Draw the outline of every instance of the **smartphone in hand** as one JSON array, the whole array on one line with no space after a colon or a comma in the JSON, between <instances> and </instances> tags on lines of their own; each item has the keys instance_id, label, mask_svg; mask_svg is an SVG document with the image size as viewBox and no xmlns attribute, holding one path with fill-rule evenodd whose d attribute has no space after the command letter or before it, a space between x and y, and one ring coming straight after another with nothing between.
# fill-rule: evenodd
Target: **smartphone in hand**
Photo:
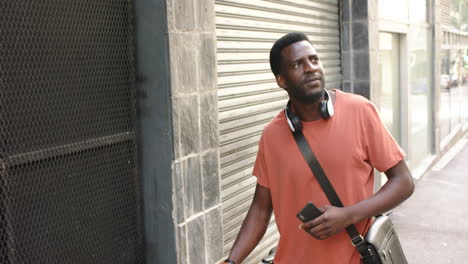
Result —
<instances>
[{"instance_id":1,"label":"smartphone in hand","mask_svg":"<svg viewBox=\"0 0 468 264\"><path fill-rule=\"evenodd\" d=\"M308 202L303 209L302 209L297 213L297 217L304 223L308 222L314 219L322 214L322 213L312 202Z\"/></svg>"}]
</instances>

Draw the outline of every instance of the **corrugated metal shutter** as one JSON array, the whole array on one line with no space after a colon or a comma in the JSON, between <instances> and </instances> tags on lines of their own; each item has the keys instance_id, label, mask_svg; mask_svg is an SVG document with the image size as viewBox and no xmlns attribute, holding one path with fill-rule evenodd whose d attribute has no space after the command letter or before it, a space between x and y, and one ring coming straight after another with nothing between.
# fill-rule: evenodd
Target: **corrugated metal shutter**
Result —
<instances>
[{"instance_id":1,"label":"corrugated metal shutter","mask_svg":"<svg viewBox=\"0 0 468 264\"><path fill-rule=\"evenodd\" d=\"M440 15L441 20L441 24L448 27L451 25L450 16L450 4L451 6L450 0L441 0L440 3L440 7L441 17Z\"/></svg>"},{"instance_id":2,"label":"corrugated metal shutter","mask_svg":"<svg viewBox=\"0 0 468 264\"><path fill-rule=\"evenodd\" d=\"M257 145L263 128L284 106L288 97L286 93L277 86L269 66L269 51L274 41L286 33L293 31L302 31L308 35L320 54L326 73L326 88L341 88L339 18L339 4L337 0L308 1L302 0L265 0L261 1L239 0L217 0L215 6L216 16L218 85L220 132L222 189L224 240L224 253L228 254L249 207L257 180L251 175L258 148ZM262 243L248 259L246 263L255 263L265 255L265 251L276 245L278 236L273 220Z\"/></svg>"}]
</instances>

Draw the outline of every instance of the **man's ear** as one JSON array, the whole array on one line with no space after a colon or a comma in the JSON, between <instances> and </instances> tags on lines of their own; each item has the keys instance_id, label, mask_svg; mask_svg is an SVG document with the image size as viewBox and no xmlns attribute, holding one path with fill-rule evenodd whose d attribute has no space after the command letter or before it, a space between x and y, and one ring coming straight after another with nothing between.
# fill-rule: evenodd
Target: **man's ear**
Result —
<instances>
[{"instance_id":1,"label":"man's ear","mask_svg":"<svg viewBox=\"0 0 468 264\"><path fill-rule=\"evenodd\" d=\"M279 87L285 90L286 90L287 87L284 79L280 74L276 75L275 74L275 78L277 83Z\"/></svg>"}]
</instances>

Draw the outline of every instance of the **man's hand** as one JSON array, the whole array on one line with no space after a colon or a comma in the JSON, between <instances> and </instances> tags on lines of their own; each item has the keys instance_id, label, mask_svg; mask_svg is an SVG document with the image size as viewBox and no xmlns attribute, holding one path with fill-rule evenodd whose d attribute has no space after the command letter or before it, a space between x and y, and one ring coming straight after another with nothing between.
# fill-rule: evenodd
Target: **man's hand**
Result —
<instances>
[{"instance_id":1,"label":"man's hand","mask_svg":"<svg viewBox=\"0 0 468 264\"><path fill-rule=\"evenodd\" d=\"M376 215L381 214L393 208L406 199L414 192L414 181L404 160L402 160L384 173L388 176L388 181L381 187L379 191L369 198L352 205L342 208L330 206L326 206L319 208L324 214L311 221L301 225L298 227L309 233L316 238L322 240L327 238L339 232L349 226Z\"/></svg>"},{"instance_id":2,"label":"man's hand","mask_svg":"<svg viewBox=\"0 0 468 264\"><path fill-rule=\"evenodd\" d=\"M317 239L322 240L332 236L341 231L353 223L348 208L341 208L328 205L319 208L323 213L322 215L309 222L301 224L299 227Z\"/></svg>"}]
</instances>

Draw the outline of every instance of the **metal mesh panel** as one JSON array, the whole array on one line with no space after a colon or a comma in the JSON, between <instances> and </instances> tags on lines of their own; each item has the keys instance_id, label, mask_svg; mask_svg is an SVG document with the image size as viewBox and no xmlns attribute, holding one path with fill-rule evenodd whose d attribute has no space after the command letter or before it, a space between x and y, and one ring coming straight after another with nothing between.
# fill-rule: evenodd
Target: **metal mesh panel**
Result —
<instances>
[{"instance_id":1,"label":"metal mesh panel","mask_svg":"<svg viewBox=\"0 0 468 264\"><path fill-rule=\"evenodd\" d=\"M6 0L0 2L0 263L143 263L143 245L137 179L134 125L135 121L135 76L133 62L133 52L131 0L58 0L24 1Z\"/></svg>"}]
</instances>

